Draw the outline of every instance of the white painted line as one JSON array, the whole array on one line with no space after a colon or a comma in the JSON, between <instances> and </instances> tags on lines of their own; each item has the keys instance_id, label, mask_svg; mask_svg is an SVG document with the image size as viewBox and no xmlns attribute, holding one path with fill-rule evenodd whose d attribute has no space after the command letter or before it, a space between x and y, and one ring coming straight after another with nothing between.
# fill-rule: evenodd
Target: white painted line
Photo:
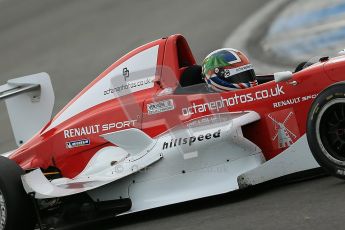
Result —
<instances>
[{"instance_id":1,"label":"white painted line","mask_svg":"<svg viewBox=\"0 0 345 230\"><path fill-rule=\"evenodd\" d=\"M275 66L268 63L265 63L252 57L246 50L246 46L250 37L252 36L253 31L255 31L257 27L262 25L265 21L269 15L278 10L289 0L272 0L260 9L252 16L243 23L226 39L223 46L231 48L235 48L242 51L247 55L254 66L255 71L258 73L264 74L281 71L281 69Z\"/></svg>"}]
</instances>

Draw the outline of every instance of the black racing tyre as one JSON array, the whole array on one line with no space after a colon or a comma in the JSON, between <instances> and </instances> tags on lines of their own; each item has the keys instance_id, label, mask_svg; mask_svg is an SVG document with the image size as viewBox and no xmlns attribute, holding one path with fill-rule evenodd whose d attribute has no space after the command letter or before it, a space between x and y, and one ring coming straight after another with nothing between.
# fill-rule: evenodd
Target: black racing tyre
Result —
<instances>
[{"instance_id":1,"label":"black racing tyre","mask_svg":"<svg viewBox=\"0 0 345 230\"><path fill-rule=\"evenodd\" d=\"M4 157L0 156L0 230L34 230L36 220L32 203L29 197L25 192L21 180L21 176L24 172L15 162L11 160Z\"/></svg>"},{"instance_id":2,"label":"black racing tyre","mask_svg":"<svg viewBox=\"0 0 345 230\"><path fill-rule=\"evenodd\" d=\"M318 163L332 175L345 180L345 83L343 82L332 85L323 91L317 96L312 105L308 115L307 126L307 137L308 143L314 157Z\"/></svg>"}]
</instances>

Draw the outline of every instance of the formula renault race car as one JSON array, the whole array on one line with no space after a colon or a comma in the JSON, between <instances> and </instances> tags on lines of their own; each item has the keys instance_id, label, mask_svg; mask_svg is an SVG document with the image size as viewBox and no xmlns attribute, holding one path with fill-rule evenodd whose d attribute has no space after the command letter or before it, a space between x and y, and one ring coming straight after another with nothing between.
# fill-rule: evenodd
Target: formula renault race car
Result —
<instances>
[{"instance_id":1,"label":"formula renault race car","mask_svg":"<svg viewBox=\"0 0 345 230\"><path fill-rule=\"evenodd\" d=\"M324 166L335 175L344 176L345 120L345 83L338 83L345 80L345 57L323 58L316 63L309 63L298 68L296 72L281 72L271 75L257 77L259 84L251 88L220 93L211 92L206 86L201 76L201 67L197 65L185 38L180 35L173 35L147 44L132 51L114 63L83 90L60 112L50 121L54 104L54 93L48 74L41 73L10 80L0 87L0 98L5 100L18 149L0 156L0 230L6 230L55 228L70 222L107 216L121 215L229 192L288 175Z\"/></svg>"}]
</instances>

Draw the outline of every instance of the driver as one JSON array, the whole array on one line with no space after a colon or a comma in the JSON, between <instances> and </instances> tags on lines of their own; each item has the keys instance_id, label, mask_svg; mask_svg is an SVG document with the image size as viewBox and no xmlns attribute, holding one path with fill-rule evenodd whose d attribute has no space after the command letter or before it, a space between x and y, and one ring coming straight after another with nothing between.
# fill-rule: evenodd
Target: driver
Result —
<instances>
[{"instance_id":1,"label":"driver","mask_svg":"<svg viewBox=\"0 0 345 230\"><path fill-rule=\"evenodd\" d=\"M250 63L248 58L241 52L237 50L229 48L225 48L216 50L211 53L204 59L202 67L202 75L208 86L211 89L218 92L234 90L243 89L255 86L258 84L255 76L256 76L252 66Z\"/></svg>"}]
</instances>

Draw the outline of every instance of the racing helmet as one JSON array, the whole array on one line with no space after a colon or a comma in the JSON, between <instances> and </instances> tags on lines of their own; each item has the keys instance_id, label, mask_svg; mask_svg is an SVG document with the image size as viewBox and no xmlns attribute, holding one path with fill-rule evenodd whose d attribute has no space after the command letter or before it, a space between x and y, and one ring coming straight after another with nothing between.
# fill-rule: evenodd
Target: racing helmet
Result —
<instances>
[{"instance_id":1,"label":"racing helmet","mask_svg":"<svg viewBox=\"0 0 345 230\"><path fill-rule=\"evenodd\" d=\"M216 91L226 91L239 89L243 89L255 86L258 84L255 76L256 76L252 66L247 57L241 52L237 50L229 48L222 48L214 51L208 55L204 60L202 66L202 74L204 79L209 87Z\"/></svg>"}]
</instances>

